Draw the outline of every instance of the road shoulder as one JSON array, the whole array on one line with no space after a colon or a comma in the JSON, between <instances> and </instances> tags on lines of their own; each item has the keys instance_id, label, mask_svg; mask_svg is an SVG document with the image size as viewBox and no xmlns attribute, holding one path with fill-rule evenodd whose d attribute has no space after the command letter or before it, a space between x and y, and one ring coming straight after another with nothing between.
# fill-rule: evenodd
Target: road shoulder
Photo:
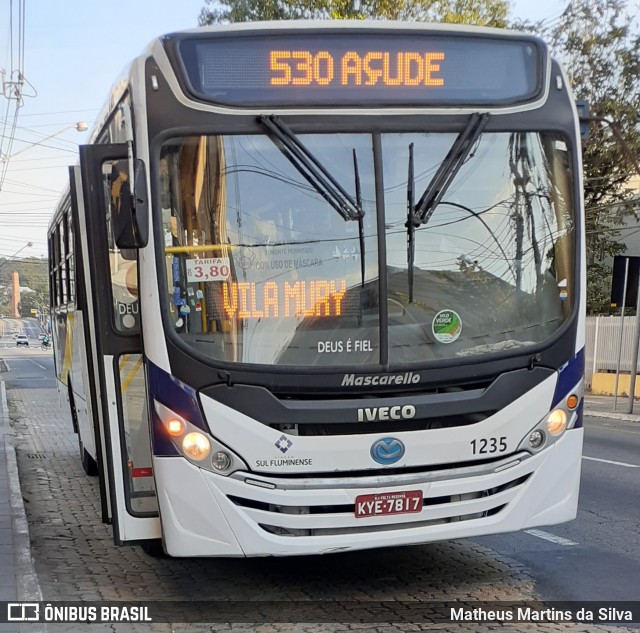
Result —
<instances>
[{"instance_id":1,"label":"road shoulder","mask_svg":"<svg viewBox=\"0 0 640 633\"><path fill-rule=\"evenodd\" d=\"M0 382L0 517L6 518L6 529L0 529L0 566L9 572L4 578L14 576L15 582L14 586L8 588L7 600L34 601L43 600L32 557L29 530L20 483L15 449L13 445L13 430L10 424L4 380ZM0 585L0 595L4 596L4 585ZM6 477L2 476L6 470ZM0 527L5 528L4 523Z\"/></svg>"}]
</instances>

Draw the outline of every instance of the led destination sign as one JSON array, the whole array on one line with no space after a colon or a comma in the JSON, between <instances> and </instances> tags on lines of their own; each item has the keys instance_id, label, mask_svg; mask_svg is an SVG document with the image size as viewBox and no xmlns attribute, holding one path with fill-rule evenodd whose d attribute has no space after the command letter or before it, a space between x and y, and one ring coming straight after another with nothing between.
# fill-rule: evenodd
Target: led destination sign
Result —
<instances>
[{"instance_id":1,"label":"led destination sign","mask_svg":"<svg viewBox=\"0 0 640 633\"><path fill-rule=\"evenodd\" d=\"M510 38L414 31L387 31L381 32L326 32L251 34L210 34L206 36L188 36L177 43L177 49L191 92L198 98L223 104L249 106L278 104L284 107L301 104L316 105L410 105L509 104L536 98L542 84L543 46L537 39L525 36Z\"/></svg>"},{"instance_id":2,"label":"led destination sign","mask_svg":"<svg viewBox=\"0 0 640 633\"><path fill-rule=\"evenodd\" d=\"M290 282L279 282L271 281L263 283L245 282L232 282L222 283L222 307L226 318L258 319L259 318L340 316L345 314L346 305L345 296L347 291L346 280L313 280Z\"/></svg>"},{"instance_id":3,"label":"led destination sign","mask_svg":"<svg viewBox=\"0 0 640 633\"><path fill-rule=\"evenodd\" d=\"M344 86L367 86L382 85L391 87L404 86L445 86L445 80L441 73L441 64L445 59L445 52L416 52L400 51L393 54L387 51L368 51L363 57L358 51L348 51L336 60L332 54L327 51L321 51L315 54L307 50L278 50L270 52L270 82L271 86L286 85L308 86L312 85L325 86L337 85Z\"/></svg>"}]
</instances>

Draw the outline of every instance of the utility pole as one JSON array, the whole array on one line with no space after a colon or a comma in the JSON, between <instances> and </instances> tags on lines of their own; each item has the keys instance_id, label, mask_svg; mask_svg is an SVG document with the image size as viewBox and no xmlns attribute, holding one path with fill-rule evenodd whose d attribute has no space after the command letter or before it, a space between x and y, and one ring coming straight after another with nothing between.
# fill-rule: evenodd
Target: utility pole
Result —
<instances>
[{"instance_id":1,"label":"utility pole","mask_svg":"<svg viewBox=\"0 0 640 633\"><path fill-rule=\"evenodd\" d=\"M12 318L20 318L19 303L20 305L20 296L19 273L15 270L12 274Z\"/></svg>"}]
</instances>

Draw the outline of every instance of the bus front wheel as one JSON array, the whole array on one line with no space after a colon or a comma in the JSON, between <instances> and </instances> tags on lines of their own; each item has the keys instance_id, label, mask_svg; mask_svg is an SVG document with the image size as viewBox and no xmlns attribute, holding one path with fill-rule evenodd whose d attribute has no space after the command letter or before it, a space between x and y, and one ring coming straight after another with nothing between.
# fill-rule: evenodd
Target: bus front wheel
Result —
<instances>
[{"instance_id":1,"label":"bus front wheel","mask_svg":"<svg viewBox=\"0 0 640 633\"><path fill-rule=\"evenodd\" d=\"M84 447L81 439L79 437L79 447L82 467L86 475L94 477L98 475L98 467L96 462L93 458Z\"/></svg>"},{"instance_id":2,"label":"bus front wheel","mask_svg":"<svg viewBox=\"0 0 640 633\"><path fill-rule=\"evenodd\" d=\"M165 553L163 548L161 539L150 539L141 543L141 547L144 552L148 555L154 558L161 558L166 557L166 553Z\"/></svg>"}]
</instances>

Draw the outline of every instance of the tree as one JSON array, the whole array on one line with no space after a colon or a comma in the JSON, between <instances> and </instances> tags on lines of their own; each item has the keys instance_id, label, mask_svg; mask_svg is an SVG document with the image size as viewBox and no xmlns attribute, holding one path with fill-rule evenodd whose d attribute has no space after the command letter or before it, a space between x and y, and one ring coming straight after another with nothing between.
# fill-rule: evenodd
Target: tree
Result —
<instances>
[{"instance_id":1,"label":"tree","mask_svg":"<svg viewBox=\"0 0 640 633\"><path fill-rule=\"evenodd\" d=\"M203 7L199 19L200 26L216 23L293 19L379 19L460 23L499 27L506 27L509 5L508 0L205 0L206 4L213 8Z\"/></svg>"},{"instance_id":2,"label":"tree","mask_svg":"<svg viewBox=\"0 0 640 633\"><path fill-rule=\"evenodd\" d=\"M32 292L23 292L20 300L22 317L32 316L31 310L46 311L49 304L48 260L38 258L29 258L27 259L0 259L0 314L9 315L11 311L12 293L12 275L14 271L18 272L21 287L28 287Z\"/></svg>"},{"instance_id":3,"label":"tree","mask_svg":"<svg viewBox=\"0 0 640 633\"><path fill-rule=\"evenodd\" d=\"M510 26L537 32L549 43L552 51L568 72L576 98L590 102L590 115L602 122L591 124L591 138L583 145L584 189L586 220L588 280L587 305L589 312L608 312L611 276L610 258L625 251L623 221L640 215L638 199L628 185L636 170L628 155L640 156L640 36L634 26L635 13L628 0L571 0L560 18L547 25L512 22ZM461 23L502 27L508 22L509 2L501 0L204 0L214 9L202 8L200 24L257 20L351 18L363 18ZM616 123L616 132L604 123L603 118ZM625 145L620 144L618 136L624 137Z\"/></svg>"},{"instance_id":4,"label":"tree","mask_svg":"<svg viewBox=\"0 0 640 633\"><path fill-rule=\"evenodd\" d=\"M541 31L568 72L576 98L589 101L591 117L613 121L626 143L622 144L612 128L601 121L590 125L590 137L583 147L584 186L587 244L587 277L588 281L587 306L589 312L608 312L612 271L607 259L624 252L623 233L617 229L625 219L640 212L637 196L629 186L629 180L635 176L637 161L630 160L629 155L640 156L640 35L634 29L633 19L634 11L628 8L628 0L573 0L553 27Z\"/></svg>"}]
</instances>

